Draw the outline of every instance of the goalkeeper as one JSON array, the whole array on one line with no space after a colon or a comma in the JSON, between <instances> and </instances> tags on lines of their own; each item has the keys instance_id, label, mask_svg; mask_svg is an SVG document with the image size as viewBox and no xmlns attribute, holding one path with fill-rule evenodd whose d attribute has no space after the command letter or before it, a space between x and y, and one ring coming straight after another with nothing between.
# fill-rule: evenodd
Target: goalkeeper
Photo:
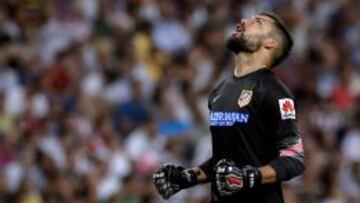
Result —
<instances>
[{"instance_id":1,"label":"goalkeeper","mask_svg":"<svg viewBox=\"0 0 360 203\"><path fill-rule=\"evenodd\" d=\"M293 96L283 83L274 76L271 69L283 61L288 55L292 47L292 37L277 16L269 13L262 13L249 19L243 19L237 25L235 31L226 43L227 48L234 54L235 60L233 75L224 80L210 95L208 104L210 112L209 119L212 138L213 156L201 165L197 167L185 169L180 166L175 166L170 163L165 165L154 174L154 183L160 195L165 199L169 198L177 192L201 183L211 183L212 197L211 202L226 202L233 203L237 202L252 203L283 203L281 183L302 174L304 167L304 155L302 141L297 126L296 118L295 101Z\"/></svg>"}]
</instances>

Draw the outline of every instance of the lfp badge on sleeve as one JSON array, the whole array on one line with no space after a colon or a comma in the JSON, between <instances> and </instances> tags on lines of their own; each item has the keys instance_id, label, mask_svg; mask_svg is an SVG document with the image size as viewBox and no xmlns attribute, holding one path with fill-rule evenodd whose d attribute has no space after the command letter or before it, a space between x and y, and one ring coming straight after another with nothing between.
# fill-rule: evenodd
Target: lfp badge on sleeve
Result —
<instances>
[{"instance_id":1,"label":"lfp badge on sleeve","mask_svg":"<svg viewBox=\"0 0 360 203\"><path fill-rule=\"evenodd\" d=\"M242 90L237 102L238 102L239 107L241 108L249 104L251 100L253 93L253 91L249 90Z\"/></svg>"}]
</instances>

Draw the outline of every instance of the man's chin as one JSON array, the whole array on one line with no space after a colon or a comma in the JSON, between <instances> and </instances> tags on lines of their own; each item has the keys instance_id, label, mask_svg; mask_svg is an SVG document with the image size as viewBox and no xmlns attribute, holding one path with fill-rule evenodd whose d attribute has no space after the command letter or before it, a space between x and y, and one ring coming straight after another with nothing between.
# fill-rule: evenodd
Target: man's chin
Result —
<instances>
[{"instance_id":1,"label":"man's chin","mask_svg":"<svg viewBox=\"0 0 360 203\"><path fill-rule=\"evenodd\" d=\"M234 47L230 45L226 45L226 48L231 52L235 54L239 54L238 53L242 51L240 50L236 47Z\"/></svg>"},{"instance_id":2,"label":"man's chin","mask_svg":"<svg viewBox=\"0 0 360 203\"><path fill-rule=\"evenodd\" d=\"M256 48L251 46L247 43L240 37L231 36L226 42L226 46L228 50L236 54L240 53L241 52L248 53L252 53L256 51L258 49Z\"/></svg>"}]
</instances>

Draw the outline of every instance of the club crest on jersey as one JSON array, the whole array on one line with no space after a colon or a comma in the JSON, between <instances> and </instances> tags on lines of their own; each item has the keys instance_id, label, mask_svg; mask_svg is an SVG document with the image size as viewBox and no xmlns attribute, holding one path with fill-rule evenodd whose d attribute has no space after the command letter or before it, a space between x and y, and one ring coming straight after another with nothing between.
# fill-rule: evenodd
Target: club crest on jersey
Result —
<instances>
[{"instance_id":1,"label":"club crest on jersey","mask_svg":"<svg viewBox=\"0 0 360 203\"><path fill-rule=\"evenodd\" d=\"M280 111L281 117L282 120L289 119L296 119L296 114L295 110L294 101L292 99L288 98L278 99Z\"/></svg>"},{"instance_id":2,"label":"club crest on jersey","mask_svg":"<svg viewBox=\"0 0 360 203\"><path fill-rule=\"evenodd\" d=\"M249 90L242 90L240 95L237 101L238 104L240 108L241 108L249 104L251 100L253 93L253 91Z\"/></svg>"}]
</instances>

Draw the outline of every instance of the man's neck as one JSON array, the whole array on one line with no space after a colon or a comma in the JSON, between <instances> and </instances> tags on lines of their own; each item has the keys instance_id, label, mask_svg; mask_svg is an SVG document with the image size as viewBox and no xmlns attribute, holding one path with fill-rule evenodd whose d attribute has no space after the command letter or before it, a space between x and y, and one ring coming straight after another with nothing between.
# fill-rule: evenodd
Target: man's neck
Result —
<instances>
[{"instance_id":1,"label":"man's neck","mask_svg":"<svg viewBox=\"0 0 360 203\"><path fill-rule=\"evenodd\" d=\"M264 59L261 55L252 53L238 53L235 57L235 61L234 76L236 77L240 77L256 71L260 69L266 68L269 66L265 63L263 62L265 61Z\"/></svg>"}]
</instances>

